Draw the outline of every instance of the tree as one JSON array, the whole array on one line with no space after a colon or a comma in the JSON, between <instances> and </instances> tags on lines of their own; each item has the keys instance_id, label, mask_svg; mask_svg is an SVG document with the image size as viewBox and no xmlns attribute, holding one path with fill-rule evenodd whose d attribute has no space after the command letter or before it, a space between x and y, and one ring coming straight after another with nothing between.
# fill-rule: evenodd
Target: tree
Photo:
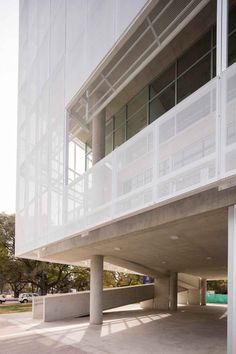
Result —
<instances>
[{"instance_id":1,"label":"tree","mask_svg":"<svg viewBox=\"0 0 236 354\"><path fill-rule=\"evenodd\" d=\"M76 266L75 268L74 266L73 279L73 288L77 290L78 291L82 291L89 290L90 286L90 272L89 268L84 268Z\"/></svg>"},{"instance_id":2,"label":"tree","mask_svg":"<svg viewBox=\"0 0 236 354\"><path fill-rule=\"evenodd\" d=\"M227 281L225 280L210 280L212 281L207 281L207 289L210 290L214 290L216 294L227 294Z\"/></svg>"},{"instance_id":3,"label":"tree","mask_svg":"<svg viewBox=\"0 0 236 354\"><path fill-rule=\"evenodd\" d=\"M14 297L18 297L20 292L24 291L28 291L29 288L34 289L42 295L46 295L48 292L53 293L59 293L68 292L72 289L79 291L89 290L90 278L90 269L81 267L62 264L45 262L15 257L14 253L15 243L15 216L2 213L0 216L0 292L9 285L14 293ZM143 284L143 277L133 274L129 274L117 272L104 271L104 287L116 287Z\"/></svg>"},{"instance_id":4,"label":"tree","mask_svg":"<svg viewBox=\"0 0 236 354\"><path fill-rule=\"evenodd\" d=\"M24 267L21 261L14 257L15 237L15 215L8 215L3 212L0 216L0 266L1 282L2 292L5 285L8 284L10 285L14 293L14 297L18 297L19 293L24 287L23 281L24 277Z\"/></svg>"},{"instance_id":5,"label":"tree","mask_svg":"<svg viewBox=\"0 0 236 354\"><path fill-rule=\"evenodd\" d=\"M18 297L20 292L29 284L35 286L39 291L41 295L45 295L50 289L54 289L57 292L69 291L71 286L70 281L71 274L73 273L73 269L71 266L62 264L56 264L19 258L15 257L14 253L15 243L15 216L2 213L0 216L0 275L1 273L0 284L3 290L4 285L9 283L14 293L14 297Z\"/></svg>"},{"instance_id":6,"label":"tree","mask_svg":"<svg viewBox=\"0 0 236 354\"><path fill-rule=\"evenodd\" d=\"M143 284L143 276L138 275L136 274L132 274L128 273L118 272L104 271L104 287L120 287L125 286L138 285Z\"/></svg>"}]
</instances>

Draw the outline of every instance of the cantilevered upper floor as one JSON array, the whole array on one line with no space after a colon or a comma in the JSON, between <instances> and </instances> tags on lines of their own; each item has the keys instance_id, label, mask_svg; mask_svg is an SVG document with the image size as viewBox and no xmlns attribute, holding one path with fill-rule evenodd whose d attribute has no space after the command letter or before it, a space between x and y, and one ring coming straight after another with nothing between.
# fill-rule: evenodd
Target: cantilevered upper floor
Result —
<instances>
[{"instance_id":1,"label":"cantilevered upper floor","mask_svg":"<svg viewBox=\"0 0 236 354\"><path fill-rule=\"evenodd\" d=\"M234 184L236 169L236 1L229 1L227 15L220 1L196 0L154 1L65 1L54 1L34 2L21 0L20 13L20 55L17 182L17 223L16 254L41 259L41 253L46 246L75 235L85 236L90 231L118 220L130 217L212 188L224 189ZM98 140L95 134L99 135L103 158L95 164L91 164ZM95 131L94 122L99 117L100 131Z\"/></svg>"}]
</instances>

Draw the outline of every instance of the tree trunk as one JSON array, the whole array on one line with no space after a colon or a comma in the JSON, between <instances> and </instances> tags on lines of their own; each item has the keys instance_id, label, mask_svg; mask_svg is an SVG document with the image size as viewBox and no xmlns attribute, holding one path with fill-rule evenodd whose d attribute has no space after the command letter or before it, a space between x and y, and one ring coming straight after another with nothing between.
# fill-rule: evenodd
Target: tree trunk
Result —
<instances>
[{"instance_id":1,"label":"tree trunk","mask_svg":"<svg viewBox=\"0 0 236 354\"><path fill-rule=\"evenodd\" d=\"M48 291L47 286L47 278L45 274L43 272L41 280L41 288L40 286L41 290L40 288L41 295L47 295L47 289Z\"/></svg>"}]
</instances>

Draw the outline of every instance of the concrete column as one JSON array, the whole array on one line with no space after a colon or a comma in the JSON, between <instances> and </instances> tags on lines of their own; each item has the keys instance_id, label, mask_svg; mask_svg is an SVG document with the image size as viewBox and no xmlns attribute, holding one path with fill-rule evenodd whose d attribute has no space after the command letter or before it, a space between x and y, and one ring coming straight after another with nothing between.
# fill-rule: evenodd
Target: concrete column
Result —
<instances>
[{"instance_id":1,"label":"concrete column","mask_svg":"<svg viewBox=\"0 0 236 354\"><path fill-rule=\"evenodd\" d=\"M103 158L105 155L105 109L98 114L98 115L93 118L92 125L92 147L93 161L93 165Z\"/></svg>"},{"instance_id":2,"label":"concrete column","mask_svg":"<svg viewBox=\"0 0 236 354\"><path fill-rule=\"evenodd\" d=\"M233 206L229 207L228 212L228 305L227 326L228 330L227 337L227 354L235 354L236 352L236 292L236 205Z\"/></svg>"},{"instance_id":3,"label":"concrete column","mask_svg":"<svg viewBox=\"0 0 236 354\"><path fill-rule=\"evenodd\" d=\"M171 272L170 275L170 283L169 300L169 309L172 311L177 311L177 298L178 280L178 276L177 272Z\"/></svg>"},{"instance_id":4,"label":"concrete column","mask_svg":"<svg viewBox=\"0 0 236 354\"><path fill-rule=\"evenodd\" d=\"M100 256L96 255L91 258L90 273L90 324L102 324L103 318L103 256Z\"/></svg>"},{"instance_id":5,"label":"concrete column","mask_svg":"<svg viewBox=\"0 0 236 354\"><path fill-rule=\"evenodd\" d=\"M203 278L202 277L200 285L201 289L200 288L201 292L200 290L201 296L201 306L205 306L207 302L207 280Z\"/></svg>"},{"instance_id":6,"label":"concrete column","mask_svg":"<svg viewBox=\"0 0 236 354\"><path fill-rule=\"evenodd\" d=\"M169 300L170 282L170 278L168 277L161 277L157 279L155 279L155 291L154 308L160 310L169 310Z\"/></svg>"}]
</instances>

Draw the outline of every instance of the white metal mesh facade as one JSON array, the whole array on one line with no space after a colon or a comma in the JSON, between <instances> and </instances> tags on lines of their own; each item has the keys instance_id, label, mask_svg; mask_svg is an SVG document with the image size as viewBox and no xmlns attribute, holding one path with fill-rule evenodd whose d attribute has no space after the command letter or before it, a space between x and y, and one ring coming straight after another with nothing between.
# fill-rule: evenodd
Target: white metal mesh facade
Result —
<instances>
[{"instance_id":1,"label":"white metal mesh facade","mask_svg":"<svg viewBox=\"0 0 236 354\"><path fill-rule=\"evenodd\" d=\"M63 185L65 106L100 62L146 2L146 0L130 0L124 1L110 0L20 0L19 68L18 145L17 178L17 216L16 220L17 228L16 249L18 254L26 250L33 249L39 245L49 242L53 234L57 238L64 236L65 199Z\"/></svg>"},{"instance_id":2,"label":"white metal mesh facade","mask_svg":"<svg viewBox=\"0 0 236 354\"><path fill-rule=\"evenodd\" d=\"M221 176L226 177L231 176L236 174L236 63L223 73L222 78L222 89L221 93L222 111L222 124L221 128L222 134L221 133L222 144L222 148L221 152L222 156L221 171Z\"/></svg>"},{"instance_id":3,"label":"white metal mesh facade","mask_svg":"<svg viewBox=\"0 0 236 354\"><path fill-rule=\"evenodd\" d=\"M64 186L64 164L65 106L132 19L145 1L137 1L57 0L21 1L20 10L21 23L20 36L19 114L18 123L17 208L16 227L17 225L16 252L19 255L63 238L86 230L172 198L203 187L236 173L236 64L230 67L222 76L211 81L118 148L75 181L68 186ZM92 13L96 7L96 21L91 24ZM96 28L101 25L101 32L97 33ZM105 39L99 47L101 38Z\"/></svg>"}]
</instances>

